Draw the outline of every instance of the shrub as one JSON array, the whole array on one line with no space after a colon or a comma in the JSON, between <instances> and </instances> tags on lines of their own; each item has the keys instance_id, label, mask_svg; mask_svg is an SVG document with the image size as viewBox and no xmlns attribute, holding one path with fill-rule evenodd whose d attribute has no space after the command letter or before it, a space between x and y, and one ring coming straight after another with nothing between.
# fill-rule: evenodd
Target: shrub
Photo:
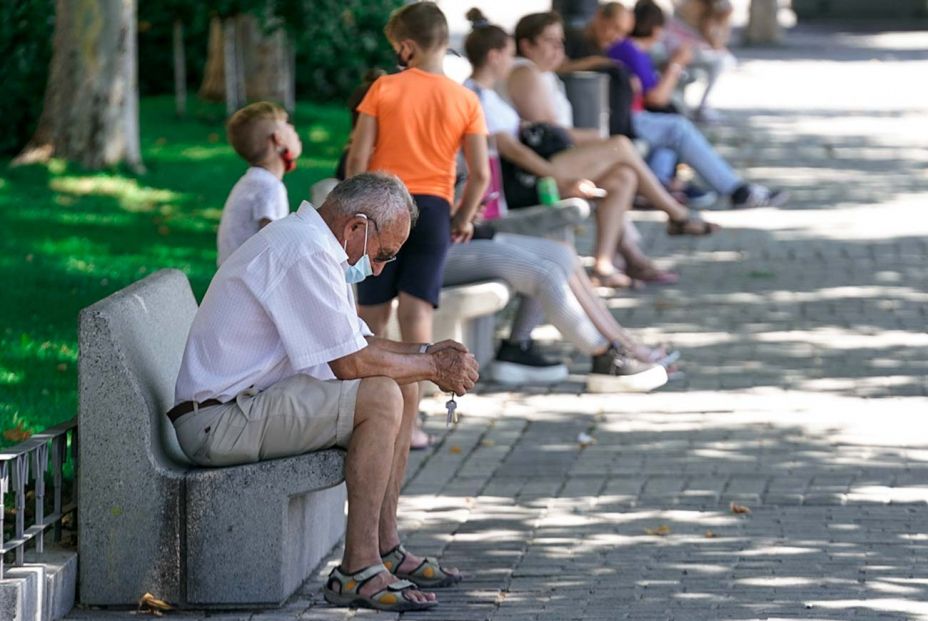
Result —
<instances>
[{"instance_id":1,"label":"shrub","mask_svg":"<svg viewBox=\"0 0 928 621\"><path fill-rule=\"evenodd\" d=\"M372 67L390 67L395 64L393 51L382 32L390 12L404 3L400 0L356 0L346 3L342 0L314 0L311 11L287 11L283 5L291 2L281 2L281 11L286 21L296 48L296 85L298 96L317 101L343 101L358 84L365 71ZM295 4L305 4L297 0Z\"/></svg>"},{"instance_id":2,"label":"shrub","mask_svg":"<svg viewBox=\"0 0 928 621\"><path fill-rule=\"evenodd\" d=\"M14 155L30 138L42 109L43 99L51 55L54 20L54 0L18 0L11 2L0 2L0 82L5 90L0 101L0 155Z\"/></svg>"}]
</instances>

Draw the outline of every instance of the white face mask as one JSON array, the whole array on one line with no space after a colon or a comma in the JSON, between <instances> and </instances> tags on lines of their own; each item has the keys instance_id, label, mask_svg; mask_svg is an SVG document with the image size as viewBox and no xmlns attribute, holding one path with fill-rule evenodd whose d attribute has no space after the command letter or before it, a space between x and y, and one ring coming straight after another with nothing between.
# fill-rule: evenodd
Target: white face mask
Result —
<instances>
[{"instance_id":1,"label":"white face mask","mask_svg":"<svg viewBox=\"0 0 928 621\"><path fill-rule=\"evenodd\" d=\"M363 253L362 257L357 261L355 265L347 265L345 268L345 279L348 284L357 284L373 274L369 257L367 253L368 228L369 222L367 218L364 214L357 214L365 218L365 229ZM344 241L344 249L347 253L347 240Z\"/></svg>"}]
</instances>

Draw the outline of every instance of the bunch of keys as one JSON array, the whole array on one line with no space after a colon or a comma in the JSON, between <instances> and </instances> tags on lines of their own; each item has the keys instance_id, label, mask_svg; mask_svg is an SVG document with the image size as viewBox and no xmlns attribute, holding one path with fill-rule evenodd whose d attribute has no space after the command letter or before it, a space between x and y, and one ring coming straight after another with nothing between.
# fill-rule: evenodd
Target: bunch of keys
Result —
<instances>
[{"instance_id":1,"label":"bunch of keys","mask_svg":"<svg viewBox=\"0 0 928 621\"><path fill-rule=\"evenodd\" d=\"M447 410L446 427L447 429L452 423L457 424L459 420L459 415L456 410L457 409L457 405L453 392L450 400L446 402L445 406Z\"/></svg>"}]
</instances>

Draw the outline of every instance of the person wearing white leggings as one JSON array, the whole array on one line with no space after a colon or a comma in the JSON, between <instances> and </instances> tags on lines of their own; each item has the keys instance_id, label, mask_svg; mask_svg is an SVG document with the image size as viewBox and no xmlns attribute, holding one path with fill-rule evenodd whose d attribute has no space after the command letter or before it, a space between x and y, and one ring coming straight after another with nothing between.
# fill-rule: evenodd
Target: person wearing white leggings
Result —
<instances>
[{"instance_id":1,"label":"person wearing white leggings","mask_svg":"<svg viewBox=\"0 0 928 621\"><path fill-rule=\"evenodd\" d=\"M530 331L539 323L539 314L548 319L572 345L594 358L587 386L589 392L649 391L667 382L666 370L658 362L667 355L665 351L644 346L618 323L595 292L574 250L566 244L543 238L501 233L490 239L475 239L468 243L454 245L449 252L444 275L444 286L457 285L492 279L502 279L523 297L508 340L502 343L491 372L494 379L503 383L556 382L567 376L562 365L551 365L533 350Z\"/></svg>"}]
</instances>

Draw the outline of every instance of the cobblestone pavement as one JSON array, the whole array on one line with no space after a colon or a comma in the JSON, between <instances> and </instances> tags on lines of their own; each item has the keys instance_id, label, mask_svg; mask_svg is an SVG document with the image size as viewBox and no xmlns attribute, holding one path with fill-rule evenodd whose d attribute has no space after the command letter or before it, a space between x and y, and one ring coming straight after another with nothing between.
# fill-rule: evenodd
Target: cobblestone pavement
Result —
<instances>
[{"instance_id":1,"label":"cobblestone pavement","mask_svg":"<svg viewBox=\"0 0 928 621\"><path fill-rule=\"evenodd\" d=\"M928 619L928 336L925 329L928 275L928 104L912 81L928 72L928 55L912 33L874 36L803 28L793 32L785 49L740 52L744 63L720 86L716 101L727 113L727 122L708 133L749 178L790 189L794 198L786 208L706 213L726 229L708 240L669 239L652 213L639 214L652 253L682 273L681 285L613 296L608 301L621 321L654 341L669 340L684 353L685 377L652 395L582 395L587 358L571 357L575 377L560 387L507 392L491 385L460 400L463 421L447 434L440 416L431 416L426 427L443 437L432 453L415 455L400 512L409 547L461 568L469 577L461 586L440 592L441 606L430 613L404 614L401 619L471 620L756 619ZM337 556L282 610L213 615L228 620L399 618L395 615L328 608L321 599L320 583ZM77 611L73 619L97 618L99 611ZM580 446L579 433L590 435L596 443ZM554 342L549 351L573 355ZM438 415L439 399L424 404ZM751 512L735 513L732 502Z\"/></svg>"}]
</instances>

